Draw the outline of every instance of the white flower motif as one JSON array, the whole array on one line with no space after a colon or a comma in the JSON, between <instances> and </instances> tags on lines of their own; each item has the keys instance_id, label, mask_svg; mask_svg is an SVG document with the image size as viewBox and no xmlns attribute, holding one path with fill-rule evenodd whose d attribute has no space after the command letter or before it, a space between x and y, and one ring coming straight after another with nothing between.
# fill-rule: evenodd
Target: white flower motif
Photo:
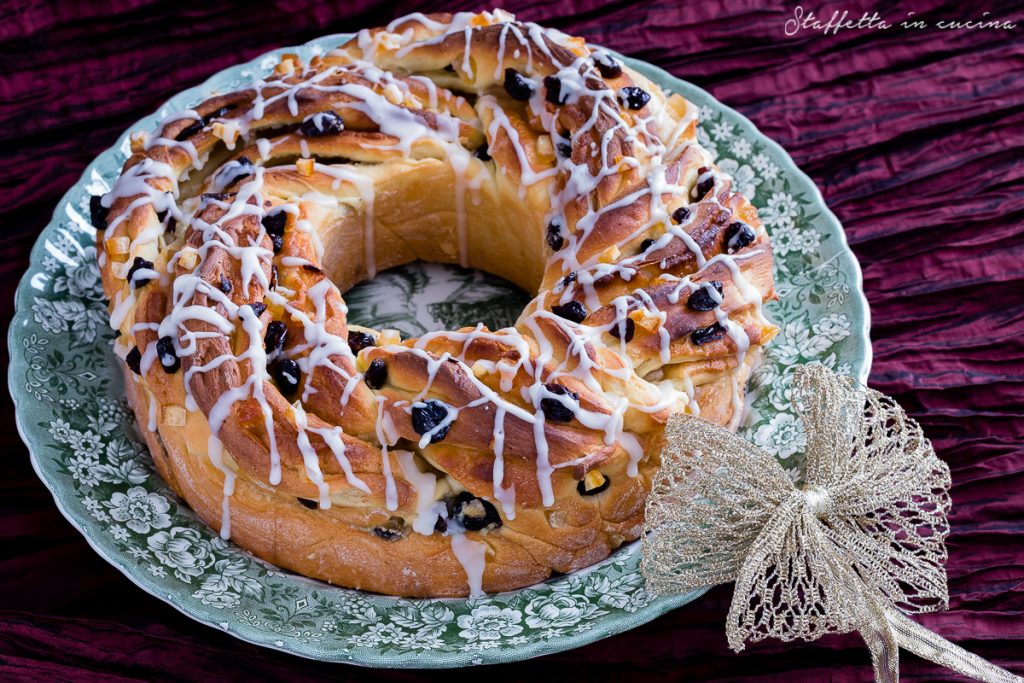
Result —
<instances>
[{"instance_id":1,"label":"white flower motif","mask_svg":"<svg viewBox=\"0 0 1024 683\"><path fill-rule=\"evenodd\" d=\"M846 314L834 313L825 316L816 321L812 326L812 330L814 334L819 335L834 343L842 340L849 336L851 323Z\"/></svg>"},{"instance_id":2,"label":"white flower motif","mask_svg":"<svg viewBox=\"0 0 1024 683\"><path fill-rule=\"evenodd\" d=\"M761 182L761 178L757 176L751 166L745 164L741 165L736 161L732 159L723 159L718 162L720 168L732 177L734 189L750 199L755 197L757 187Z\"/></svg>"},{"instance_id":3,"label":"white flower motif","mask_svg":"<svg viewBox=\"0 0 1024 683\"><path fill-rule=\"evenodd\" d=\"M458 616L457 625L462 629L458 634L463 638L470 641L479 641L498 640L502 637L514 636L522 632L523 628L518 625L522 619L522 613L518 610L507 608L500 608L495 605L484 605L473 608L470 614Z\"/></svg>"},{"instance_id":4,"label":"white flower motif","mask_svg":"<svg viewBox=\"0 0 1024 683\"><path fill-rule=\"evenodd\" d=\"M150 560L152 556L150 552L144 548L132 547L129 550L129 554L131 554L133 558L138 559Z\"/></svg>"},{"instance_id":5,"label":"white flower motif","mask_svg":"<svg viewBox=\"0 0 1024 683\"><path fill-rule=\"evenodd\" d=\"M799 250L806 255L813 255L817 253L821 243L821 235L816 231L812 229L807 229L802 232L799 244Z\"/></svg>"},{"instance_id":6,"label":"white flower motif","mask_svg":"<svg viewBox=\"0 0 1024 683\"><path fill-rule=\"evenodd\" d=\"M794 219L799 216L799 206L791 194L775 191L767 201L765 206L759 211L759 215L765 224L776 227L792 227L795 223Z\"/></svg>"},{"instance_id":7,"label":"white flower motif","mask_svg":"<svg viewBox=\"0 0 1024 683\"><path fill-rule=\"evenodd\" d=\"M159 529L169 527L171 522L168 512L170 504L164 497L156 493L150 493L140 486L130 488L127 492L115 492L105 506L110 509L110 516L117 521L125 523L131 530L141 534L149 533L151 529Z\"/></svg>"},{"instance_id":8,"label":"white flower motif","mask_svg":"<svg viewBox=\"0 0 1024 683\"><path fill-rule=\"evenodd\" d=\"M791 219L787 219L784 223L777 222L770 230L773 250L780 255L785 255L789 253L799 251L802 239L799 230L796 228Z\"/></svg>"},{"instance_id":9,"label":"white flower motif","mask_svg":"<svg viewBox=\"0 0 1024 683\"><path fill-rule=\"evenodd\" d=\"M730 139L733 135L733 124L725 121L721 121L713 126L711 133L714 137L721 139Z\"/></svg>"},{"instance_id":10,"label":"white flower motif","mask_svg":"<svg viewBox=\"0 0 1024 683\"><path fill-rule=\"evenodd\" d=\"M767 155L763 153L758 153L753 156L750 161L752 167L758 171L763 171L771 162Z\"/></svg>"},{"instance_id":11,"label":"white flower motif","mask_svg":"<svg viewBox=\"0 0 1024 683\"><path fill-rule=\"evenodd\" d=\"M67 292L73 297L79 299L100 299L102 295L100 275L94 245L85 248L73 264L66 266L66 274L55 277L53 287L54 292Z\"/></svg>"},{"instance_id":12,"label":"white flower motif","mask_svg":"<svg viewBox=\"0 0 1024 683\"><path fill-rule=\"evenodd\" d=\"M699 143L708 153L712 160L718 157L718 152L716 144L703 127L698 127L697 132L697 138Z\"/></svg>"},{"instance_id":13,"label":"white flower motif","mask_svg":"<svg viewBox=\"0 0 1024 683\"><path fill-rule=\"evenodd\" d=\"M797 363L801 357L808 358L816 357L831 344L832 340L825 336L814 333L804 320L797 319L785 323L781 333L769 348L769 355L785 366L789 366Z\"/></svg>"},{"instance_id":14,"label":"white flower motif","mask_svg":"<svg viewBox=\"0 0 1024 683\"><path fill-rule=\"evenodd\" d=\"M564 635L564 629L560 628L548 628L543 631L539 634L541 638L549 639L554 638L560 637Z\"/></svg>"},{"instance_id":15,"label":"white flower motif","mask_svg":"<svg viewBox=\"0 0 1024 683\"><path fill-rule=\"evenodd\" d=\"M191 582L192 577L200 576L213 562L212 549L209 543L203 539L198 531L184 527L175 527L168 531L161 531L149 537L147 541L148 547L163 564L174 570L175 576L186 582Z\"/></svg>"},{"instance_id":16,"label":"white flower motif","mask_svg":"<svg viewBox=\"0 0 1024 683\"><path fill-rule=\"evenodd\" d=\"M801 468L798 466L793 466L791 467L785 468L785 472L788 477L794 484L798 484L802 474Z\"/></svg>"},{"instance_id":17,"label":"white flower motif","mask_svg":"<svg viewBox=\"0 0 1024 683\"><path fill-rule=\"evenodd\" d=\"M708 106L704 105L699 108L699 116L701 121L711 121L715 116L715 110Z\"/></svg>"},{"instance_id":18,"label":"white flower motif","mask_svg":"<svg viewBox=\"0 0 1024 683\"><path fill-rule=\"evenodd\" d=\"M48 431L55 440L62 443L67 443L71 435L74 430L69 423L61 419L51 421Z\"/></svg>"},{"instance_id":19,"label":"white flower motif","mask_svg":"<svg viewBox=\"0 0 1024 683\"><path fill-rule=\"evenodd\" d=\"M121 526L113 526L110 531L111 535L115 540L123 542L129 538L129 534L125 528Z\"/></svg>"},{"instance_id":20,"label":"white flower motif","mask_svg":"<svg viewBox=\"0 0 1024 683\"><path fill-rule=\"evenodd\" d=\"M579 595L561 594L553 594L540 596L532 600L525 608L526 622L531 628L554 627L567 627L575 625L581 620L591 618L598 612L598 607Z\"/></svg>"},{"instance_id":21,"label":"white flower motif","mask_svg":"<svg viewBox=\"0 0 1024 683\"><path fill-rule=\"evenodd\" d=\"M192 593L192 597L200 600L202 604L211 606L217 609L233 608L240 604L240 595L229 591L210 591L202 588Z\"/></svg>"},{"instance_id":22,"label":"white flower motif","mask_svg":"<svg viewBox=\"0 0 1024 683\"><path fill-rule=\"evenodd\" d=\"M67 439L68 445L79 455L93 457L97 457L103 452L104 446L101 436L89 430L82 432L71 429Z\"/></svg>"},{"instance_id":23,"label":"white flower motif","mask_svg":"<svg viewBox=\"0 0 1024 683\"><path fill-rule=\"evenodd\" d=\"M163 578L167 576L166 570L160 565L151 564L147 566L147 570L154 576L158 577Z\"/></svg>"},{"instance_id":24,"label":"white flower motif","mask_svg":"<svg viewBox=\"0 0 1024 683\"><path fill-rule=\"evenodd\" d=\"M74 479L84 486L89 487L95 487L101 482L97 475L98 460L94 456L78 454L72 457L67 466L69 472Z\"/></svg>"},{"instance_id":25,"label":"white flower motif","mask_svg":"<svg viewBox=\"0 0 1024 683\"><path fill-rule=\"evenodd\" d=\"M408 632L390 623L371 624L364 635L375 643L380 644L397 644L411 635Z\"/></svg>"},{"instance_id":26,"label":"white flower motif","mask_svg":"<svg viewBox=\"0 0 1024 683\"><path fill-rule=\"evenodd\" d=\"M799 419L794 415L787 413L778 413L772 417L768 423L761 426L754 433L754 442L759 446L774 453L778 458L786 458L803 449L806 444L806 437Z\"/></svg>"},{"instance_id":27,"label":"white flower motif","mask_svg":"<svg viewBox=\"0 0 1024 683\"><path fill-rule=\"evenodd\" d=\"M751 151L751 143L745 137L737 137L730 148L733 155L739 159L746 159Z\"/></svg>"}]
</instances>

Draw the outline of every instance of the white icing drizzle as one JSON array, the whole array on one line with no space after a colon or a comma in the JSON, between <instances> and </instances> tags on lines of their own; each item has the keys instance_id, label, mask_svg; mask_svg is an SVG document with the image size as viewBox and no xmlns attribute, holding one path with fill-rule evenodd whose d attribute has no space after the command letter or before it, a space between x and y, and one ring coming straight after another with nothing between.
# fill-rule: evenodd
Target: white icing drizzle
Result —
<instances>
[{"instance_id":1,"label":"white icing drizzle","mask_svg":"<svg viewBox=\"0 0 1024 683\"><path fill-rule=\"evenodd\" d=\"M484 595L482 584L486 561L487 547L484 543L473 541L467 538L464 533L457 533L450 536L453 553L462 566L466 574L469 587L469 598L478 597Z\"/></svg>"},{"instance_id":2,"label":"white icing drizzle","mask_svg":"<svg viewBox=\"0 0 1024 683\"><path fill-rule=\"evenodd\" d=\"M464 129L482 130L490 144L505 139L516 163L494 167L512 180L524 200L532 186L543 183L551 204L549 219L562 226L563 246L548 263L573 276L538 295L513 329L427 333L408 345L380 345L387 354L414 354L425 362L427 380L410 400L376 394L375 438L380 450L386 510L400 507L391 455L416 497L413 531L430 536L443 509L436 474L420 470L415 453L391 448L400 442L393 409L410 414L429 400L437 372L452 360L479 397L461 406L446 405L447 416L416 443L421 452L464 411L483 406L493 415L491 493L507 521L515 520L516 486L505 484L507 421L519 420L532 430L537 484L544 507L554 505L553 472L566 466L589 466L598 452L554 464L548 442L551 425L542 403L550 400L570 412L574 421L628 455L628 476L636 476L645 451L641 439L624 427L629 410L652 414L672 408L699 413L692 376L650 382L654 394L635 402L605 388L606 377L619 382L638 381L625 337L609 343L609 336L641 311L644 323L658 335L658 359L664 367L674 362L668 310L661 310L646 285L603 303L597 286L608 276L628 282L652 267L648 255L678 242L693 255L696 271L683 277L664 271L654 283L672 283L667 302L677 307L682 291L696 292L698 275L719 263L729 271L729 312L715 289L706 289L717 305L713 314L737 350L733 376L733 426L739 423L743 407L740 377L752 343L746 329L729 315L750 308L755 324L765 325L761 293L743 274L740 264L761 251L706 256L688 230L698 210L676 224L669 206L690 205L689 186L668 181L666 168L691 148L708 169L696 182L714 179L713 190L697 202L730 214L718 199L729 181L697 144L690 128L698 109L687 103L682 116L654 96L643 112L625 116L613 87L597 86L589 54L582 55L566 35L496 12L459 12L445 23L414 12L377 31L359 31L353 45L329 53L343 63L306 69L294 77L271 75L254 81L251 106L219 121L228 135L227 148L255 146L259 161L273 163L273 172L299 170L297 164L274 164L276 141L260 136L267 110L279 102L298 118L303 92L336 94L335 112L361 114L394 143L373 145L409 157L421 142L440 150L452 170L458 263L470 266L466 195L479 205L479 191L492 172L464 146ZM230 537L230 501L237 475L219 435L236 402L253 399L260 407L269 445L268 480L273 487L282 483L282 466L272 410L263 389L270 383L261 318L198 275L212 252L224 253L237 264L245 292L257 285L267 303L301 329L281 355L295 361L306 378L318 370L334 373L343 383L340 411L363 380L336 360L355 361L346 340L327 331L327 323L341 296L326 277L304 291L313 313L293 305L288 289L272 289L267 273L272 262L283 268L314 268L323 263L324 247L308 208L363 216L363 257L369 278L378 272L374 176L356 163L319 163L308 139L296 135L302 159L313 158L312 172L332 178L331 189L346 199L313 190L288 198L263 196L267 169L230 161L202 182L203 191L215 193L236 185L233 196L207 195L179 202L179 180L171 165L146 158L124 172L102 202L106 208L121 198L130 200L107 228L114 231L137 209L149 206L198 233L200 246L187 249L199 261L189 272L173 277L185 251L179 243L164 268L136 269L136 276L170 284L169 312L160 323L133 324L130 331L153 330L158 337L172 337L179 357L194 356L201 340L241 331L248 338L238 354L228 352L184 372L186 409L198 410L192 380L231 362L248 369L239 383L225 390L209 409L209 459L224 476L221 536ZM535 63L558 78L567 105L593 100L589 117L572 132L573 158L536 166L537 150L529 150L487 80L500 84L509 52L535 85L526 113L548 131L552 144L563 139L558 119L548 108ZM460 34L464 45L455 75L476 89L475 120L467 122L454 114L466 101L420 74L397 76L375 64L382 56L397 59ZM372 496L371 488L353 472L340 426L314 427L303 405L317 390L309 382L290 409L306 479L317 488L320 508L331 507L331 491L309 434L314 434L331 450L349 486ZM308 236L317 260L276 254L261 246L266 230L252 243L238 244L229 225L242 217L264 218L269 204L290 214L291 228ZM610 260L589 245L605 237L597 227L618 211L639 204L649 207L649 218L609 248L618 251ZM451 535L452 551L466 572L471 596L481 595L487 545L469 539L458 526ZM123 278L136 255L153 256L179 236L164 237L164 224L142 228L131 240L128 260L113 271ZM589 313L610 306L615 319L599 326L572 323L548 310L555 299L561 304L582 300ZM471 56L476 30L500 24L494 74L482 73ZM594 196L606 177L648 169L632 191L595 208ZM191 140L177 141L160 135L144 139L145 149L181 150L196 171L208 161ZM134 287L114 293L110 325L120 330L137 306ZM549 391L551 383L585 388L601 399L601 410L587 410L574 397ZM466 359L475 342L497 343L508 352L498 361ZM593 350L601 346L617 351L624 367L606 369ZM140 350L141 383L157 357L155 341ZM583 197L592 208L567 227L566 208ZM428 351L437 339L462 347L457 356ZM563 358L546 330L553 325L567 341ZM212 202L224 213L210 224L198 216ZM164 119L207 121L195 110L185 110ZM157 404L149 391L149 429L157 430ZM640 253L623 255L649 234L654 241ZM208 323L215 332L195 332L189 323ZM478 376L496 374L500 393ZM306 116L325 129L324 112ZM418 115L425 95L432 119ZM192 304L197 295L205 296L210 306ZM431 35L417 40L416 23ZM510 399L518 378L520 403ZM622 141L634 151L623 155ZM239 185L238 174L252 175Z\"/></svg>"}]
</instances>

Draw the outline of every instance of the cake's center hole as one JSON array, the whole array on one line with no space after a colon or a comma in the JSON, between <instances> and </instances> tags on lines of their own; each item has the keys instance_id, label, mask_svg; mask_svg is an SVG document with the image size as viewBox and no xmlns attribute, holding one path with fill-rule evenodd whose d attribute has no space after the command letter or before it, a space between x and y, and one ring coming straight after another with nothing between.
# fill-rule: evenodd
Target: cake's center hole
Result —
<instances>
[{"instance_id":1,"label":"cake's center hole","mask_svg":"<svg viewBox=\"0 0 1024 683\"><path fill-rule=\"evenodd\" d=\"M377 329L392 328L400 331L403 338L416 337L430 331L453 330L482 323L492 330L512 326L531 298L529 294L511 282L486 272L445 264L416 261L381 272L372 279L358 284L343 294L349 310L348 323Z\"/></svg>"}]
</instances>

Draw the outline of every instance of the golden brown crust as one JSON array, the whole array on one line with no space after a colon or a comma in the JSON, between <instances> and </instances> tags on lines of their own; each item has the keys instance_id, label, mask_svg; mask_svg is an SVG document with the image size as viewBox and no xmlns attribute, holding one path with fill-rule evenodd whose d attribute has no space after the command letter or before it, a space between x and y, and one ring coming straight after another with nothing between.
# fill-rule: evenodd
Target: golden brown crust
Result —
<instances>
[{"instance_id":1,"label":"golden brown crust","mask_svg":"<svg viewBox=\"0 0 1024 683\"><path fill-rule=\"evenodd\" d=\"M160 473L200 517L258 556L294 571L341 585L407 596L459 596L471 590L473 568L452 547L458 533L486 552L482 589L508 590L592 564L638 534L665 421L673 411L688 410L735 428L749 371L776 330L761 314L761 303L774 297L771 248L754 210L696 144L693 107L626 68L602 78L583 40L532 29L501 14L409 17L360 36L305 66L287 55L272 75L246 90L212 98L136 144L112 193L108 223L97 241L120 357L129 357L139 372L126 371L129 396ZM417 259L461 263L503 276L538 294L513 328L492 332L481 326L401 341L387 332L350 328L341 292L378 271ZM534 90L528 103L503 83L509 69L520 71ZM349 333L370 334L369 346L349 348ZM568 95L556 105L551 77ZM127 282L130 267L146 277Z\"/></svg>"}]
</instances>

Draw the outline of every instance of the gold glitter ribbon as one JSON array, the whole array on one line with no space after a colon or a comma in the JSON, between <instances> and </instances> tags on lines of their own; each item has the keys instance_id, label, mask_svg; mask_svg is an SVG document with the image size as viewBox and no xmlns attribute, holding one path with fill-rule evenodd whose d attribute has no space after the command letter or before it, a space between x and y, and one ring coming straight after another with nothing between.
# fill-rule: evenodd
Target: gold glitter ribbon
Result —
<instances>
[{"instance_id":1,"label":"gold glitter ribbon","mask_svg":"<svg viewBox=\"0 0 1024 683\"><path fill-rule=\"evenodd\" d=\"M726 629L729 646L736 651L767 637L811 641L829 633L860 632L871 653L876 682L897 683L900 647L971 678L992 682L1024 681L911 621L903 614L932 612L948 607L946 573L950 474L919 427L892 399L819 366L800 366L794 371L793 398L807 434L802 488L798 488L774 457L715 424L687 415L674 416L667 426L661 468L648 499L641 565L649 591L663 595L684 593L700 587L736 581Z\"/></svg>"}]
</instances>

